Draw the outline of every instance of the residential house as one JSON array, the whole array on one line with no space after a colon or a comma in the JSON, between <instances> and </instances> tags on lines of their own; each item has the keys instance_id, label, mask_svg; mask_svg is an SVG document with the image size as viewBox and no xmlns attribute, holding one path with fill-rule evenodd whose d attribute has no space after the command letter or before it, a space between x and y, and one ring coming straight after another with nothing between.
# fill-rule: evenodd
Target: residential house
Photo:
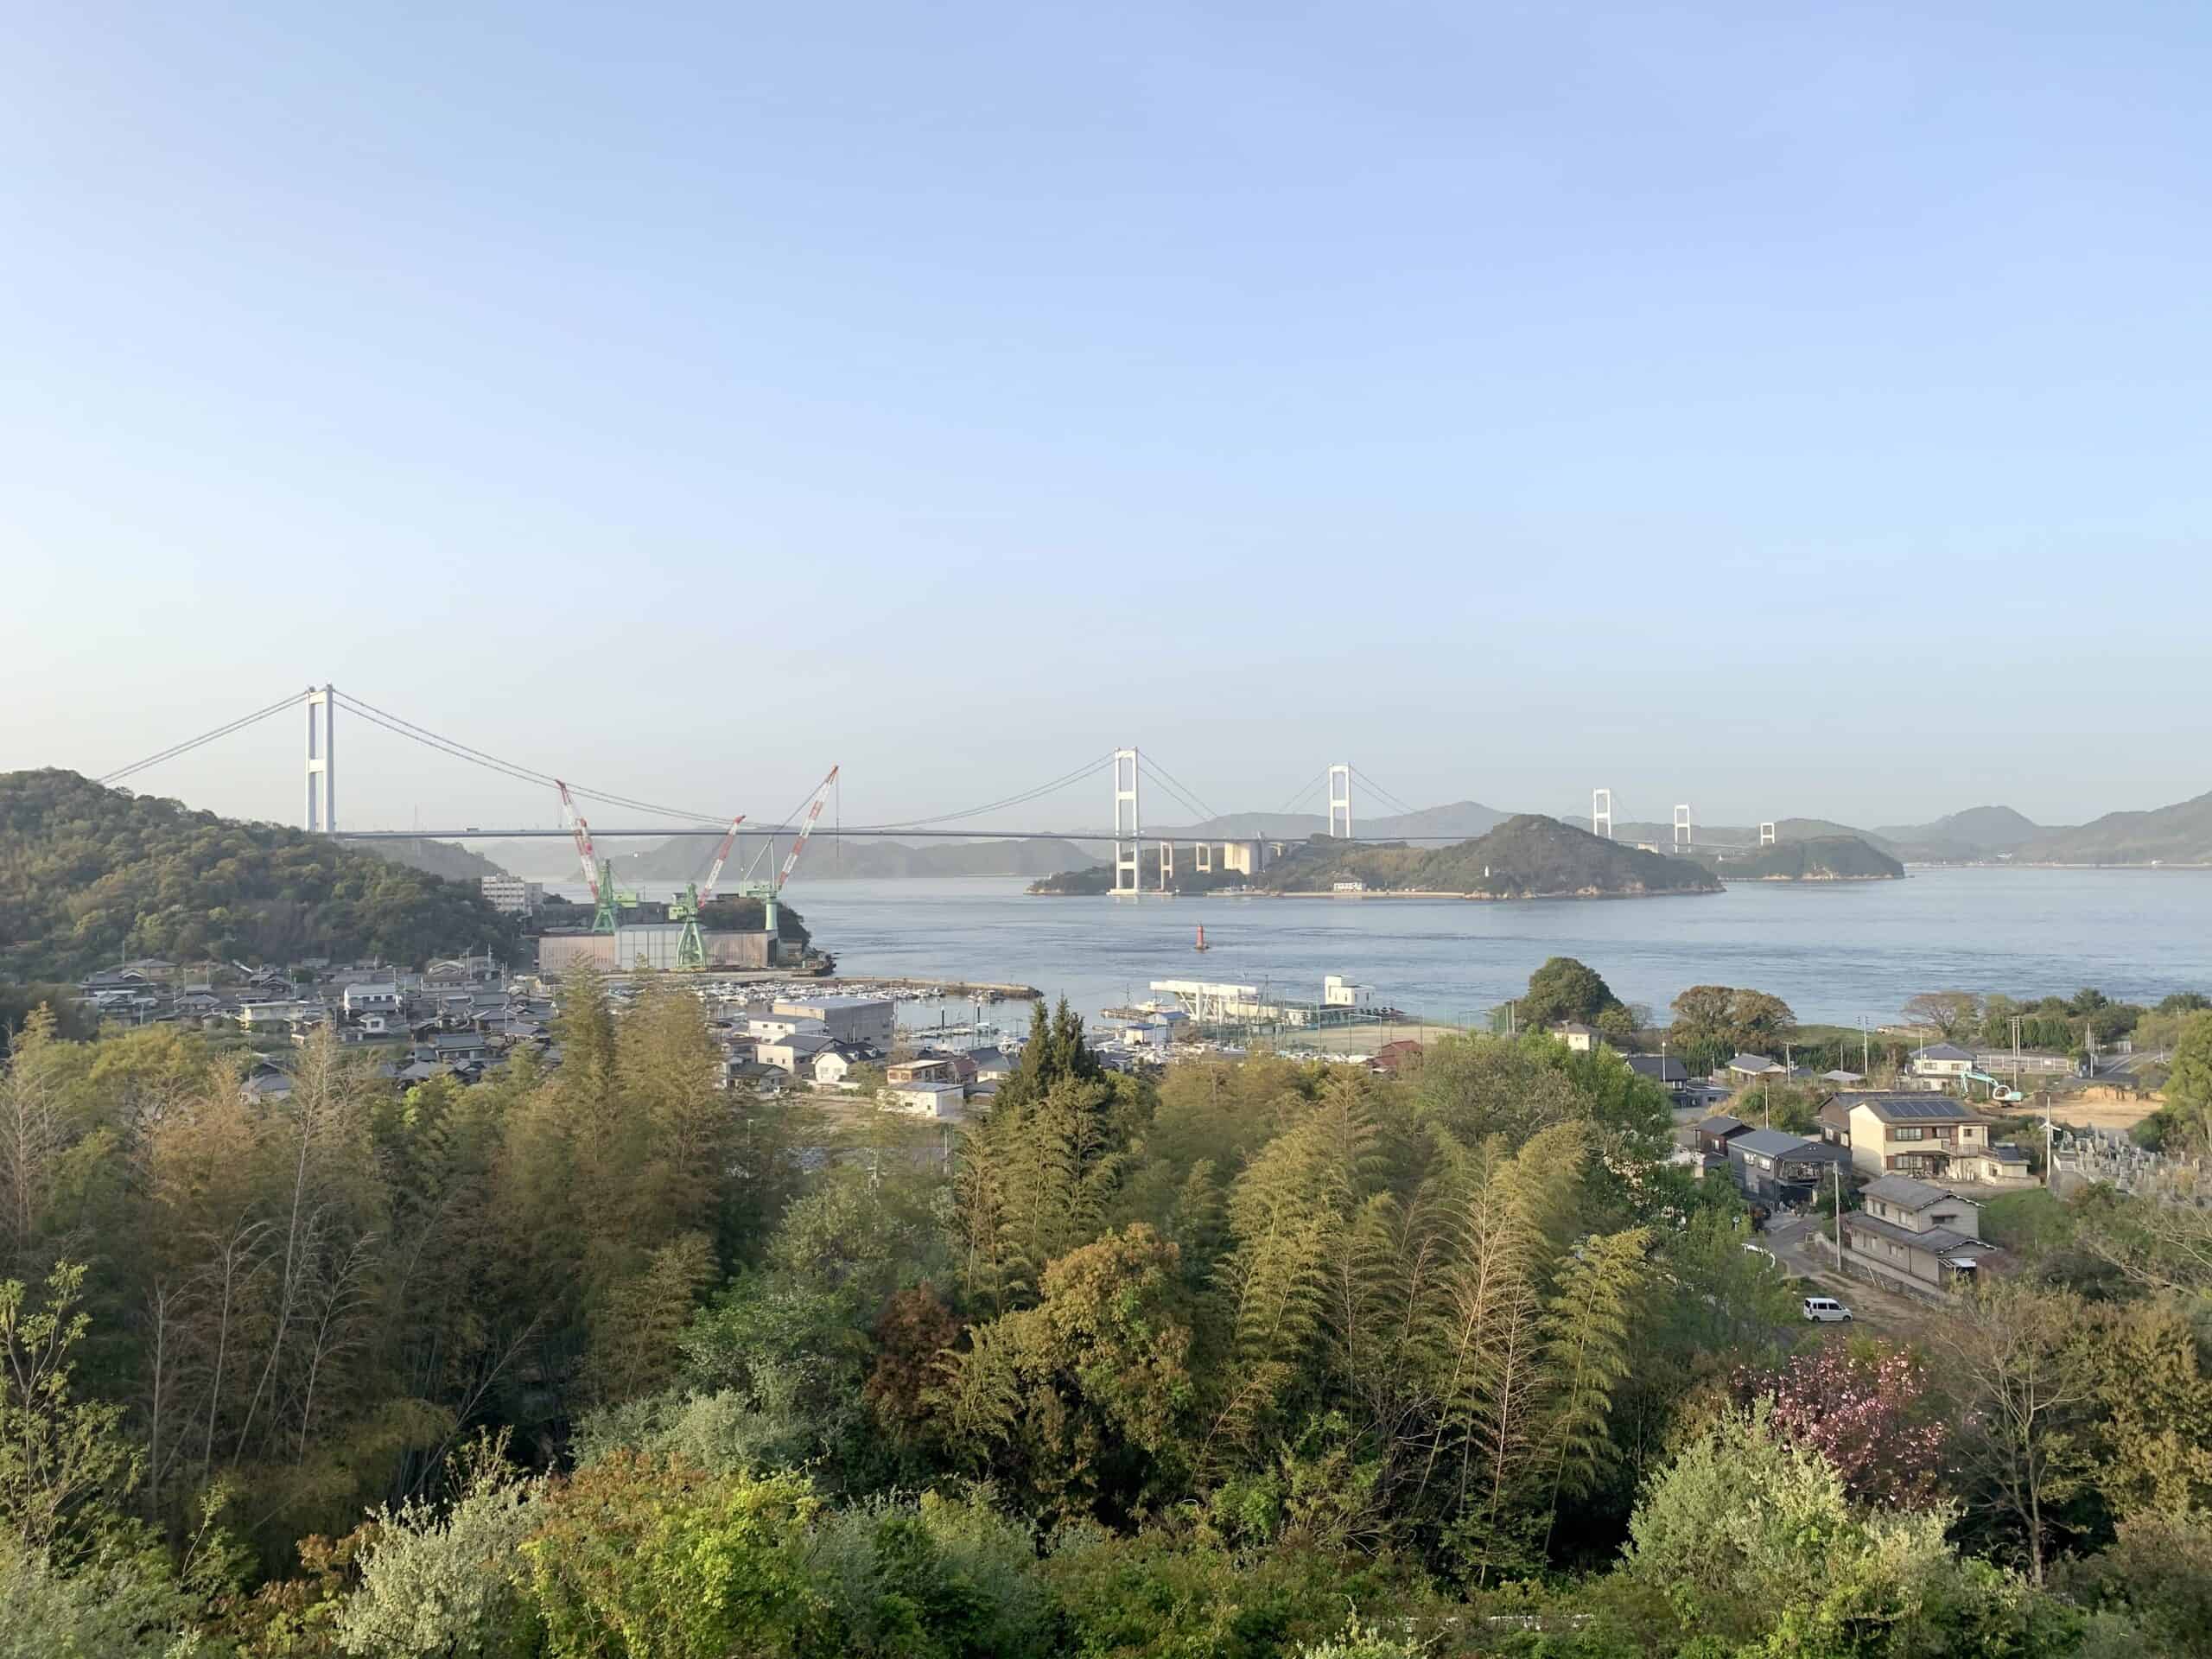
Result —
<instances>
[{"instance_id":1,"label":"residential house","mask_svg":"<svg viewBox=\"0 0 2212 1659\"><path fill-rule=\"evenodd\" d=\"M1860 1193L1862 1209L1840 1217L1843 1243L1849 1258L1878 1276L1909 1288L1948 1294L1971 1282L1999 1252L1979 1241L1979 1205L1943 1186L1892 1174L1869 1182Z\"/></svg>"},{"instance_id":2,"label":"residential house","mask_svg":"<svg viewBox=\"0 0 2212 1659\"><path fill-rule=\"evenodd\" d=\"M1599 1034L1592 1027L1578 1021L1567 1021L1553 1026L1552 1031L1572 1052L1590 1052L1601 1040Z\"/></svg>"},{"instance_id":3,"label":"residential house","mask_svg":"<svg viewBox=\"0 0 2212 1659\"><path fill-rule=\"evenodd\" d=\"M726 1058L719 1086L726 1090L755 1092L778 1092L789 1075L785 1072L751 1057L749 1053L742 1057Z\"/></svg>"},{"instance_id":4,"label":"residential house","mask_svg":"<svg viewBox=\"0 0 2212 1659\"><path fill-rule=\"evenodd\" d=\"M1730 1171L1739 1190L1752 1199L1771 1205L1800 1205L1812 1203L1821 1183L1830 1179L1830 1171L1843 1163L1841 1154L1823 1142L1772 1129L1751 1129L1730 1137L1726 1145Z\"/></svg>"},{"instance_id":5,"label":"residential house","mask_svg":"<svg viewBox=\"0 0 2212 1659\"><path fill-rule=\"evenodd\" d=\"M1854 1089L1866 1082L1864 1074L1839 1068L1821 1074L1820 1080L1838 1089Z\"/></svg>"},{"instance_id":6,"label":"residential house","mask_svg":"<svg viewBox=\"0 0 2212 1659\"><path fill-rule=\"evenodd\" d=\"M895 1109L914 1116L940 1120L957 1120L963 1114L966 1092L959 1083L944 1080L918 1080L889 1087L889 1102Z\"/></svg>"},{"instance_id":7,"label":"residential house","mask_svg":"<svg viewBox=\"0 0 2212 1659\"><path fill-rule=\"evenodd\" d=\"M818 1086L838 1088L843 1085L853 1068L874 1058L876 1052L862 1045L833 1040L814 1055L809 1067L809 1075Z\"/></svg>"},{"instance_id":8,"label":"residential house","mask_svg":"<svg viewBox=\"0 0 2212 1659\"><path fill-rule=\"evenodd\" d=\"M950 1056L931 1054L892 1064L886 1068L887 1082L894 1088L925 1083L955 1083L959 1082Z\"/></svg>"},{"instance_id":9,"label":"residential house","mask_svg":"<svg viewBox=\"0 0 2212 1659\"><path fill-rule=\"evenodd\" d=\"M391 981L367 981L346 985L342 993L343 1009L349 1017L370 1012L396 1014L402 1008L402 996L397 984Z\"/></svg>"},{"instance_id":10,"label":"residential house","mask_svg":"<svg viewBox=\"0 0 2212 1659\"><path fill-rule=\"evenodd\" d=\"M1758 1083L1785 1080L1789 1074L1788 1068L1767 1057L1739 1052L1729 1061L1725 1070L1726 1079L1738 1087Z\"/></svg>"},{"instance_id":11,"label":"residential house","mask_svg":"<svg viewBox=\"0 0 2212 1659\"><path fill-rule=\"evenodd\" d=\"M241 1003L237 1014L239 1024L249 1030L266 1030L319 1023L325 1016L326 1010L321 1001L304 998Z\"/></svg>"},{"instance_id":12,"label":"residential house","mask_svg":"<svg viewBox=\"0 0 2212 1659\"><path fill-rule=\"evenodd\" d=\"M1705 1120L1696 1127L1699 1150L1708 1157L1726 1159L1728 1141L1750 1130L1751 1126L1731 1116L1722 1114Z\"/></svg>"},{"instance_id":13,"label":"residential house","mask_svg":"<svg viewBox=\"0 0 2212 1659\"><path fill-rule=\"evenodd\" d=\"M1916 1050L1912 1058L1910 1068L1915 1076L1922 1078L1964 1082L1967 1072L1974 1069L1976 1058L1973 1052L1948 1043L1940 1043Z\"/></svg>"},{"instance_id":14,"label":"residential house","mask_svg":"<svg viewBox=\"0 0 2212 1659\"><path fill-rule=\"evenodd\" d=\"M1397 1039L1382 1045L1369 1060L1370 1069L1382 1075L1396 1077L1420 1060L1425 1051L1421 1043L1409 1039Z\"/></svg>"},{"instance_id":15,"label":"residential house","mask_svg":"<svg viewBox=\"0 0 2212 1659\"><path fill-rule=\"evenodd\" d=\"M437 1032L413 1048L415 1059L446 1065L461 1065L481 1063L493 1058L493 1050L487 1039L474 1032Z\"/></svg>"},{"instance_id":16,"label":"residential house","mask_svg":"<svg viewBox=\"0 0 2212 1659\"><path fill-rule=\"evenodd\" d=\"M1963 1154L1952 1160L1948 1174L1949 1179L1961 1184L1997 1187L2021 1187L2037 1185L2039 1179L2031 1166L2026 1151L2014 1144L1994 1144L1977 1153Z\"/></svg>"},{"instance_id":17,"label":"residential house","mask_svg":"<svg viewBox=\"0 0 2212 1659\"><path fill-rule=\"evenodd\" d=\"M1977 1156L1990 1147L1987 1126L1972 1109L1955 1098L1938 1094L1840 1096L1829 1104L1844 1107L1848 1128L1841 1141L1857 1169L1871 1178L1891 1174L1950 1179L1949 1166L1954 1158Z\"/></svg>"},{"instance_id":18,"label":"residential house","mask_svg":"<svg viewBox=\"0 0 2212 1659\"><path fill-rule=\"evenodd\" d=\"M1634 1054L1626 1057L1625 1062L1630 1070L1642 1077L1672 1089L1690 1082L1690 1074L1683 1062L1671 1056Z\"/></svg>"},{"instance_id":19,"label":"residential house","mask_svg":"<svg viewBox=\"0 0 2212 1659\"><path fill-rule=\"evenodd\" d=\"M290 1075L280 1067L264 1061L255 1065L241 1080L241 1091L250 1101L288 1097L292 1091L293 1083Z\"/></svg>"},{"instance_id":20,"label":"residential house","mask_svg":"<svg viewBox=\"0 0 2212 1659\"><path fill-rule=\"evenodd\" d=\"M810 1066L814 1057L830 1045L831 1039L825 1035L801 1033L772 1040L764 1039L756 1044L754 1052L758 1061L792 1077L798 1076L802 1067Z\"/></svg>"},{"instance_id":21,"label":"residential house","mask_svg":"<svg viewBox=\"0 0 2212 1659\"><path fill-rule=\"evenodd\" d=\"M988 1046L969 1050L966 1057L975 1065L975 1079L977 1084L1001 1082L1013 1075L1017 1065L1016 1060L995 1046Z\"/></svg>"}]
</instances>

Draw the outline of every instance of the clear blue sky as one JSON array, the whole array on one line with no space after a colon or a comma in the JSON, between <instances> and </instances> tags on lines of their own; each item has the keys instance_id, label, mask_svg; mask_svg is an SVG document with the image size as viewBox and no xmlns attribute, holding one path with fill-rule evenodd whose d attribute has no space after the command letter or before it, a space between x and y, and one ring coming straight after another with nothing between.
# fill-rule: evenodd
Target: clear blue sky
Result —
<instances>
[{"instance_id":1,"label":"clear blue sky","mask_svg":"<svg viewBox=\"0 0 2212 1659\"><path fill-rule=\"evenodd\" d=\"M0 50L0 763L106 770L314 678L521 760L645 797L775 813L841 759L848 819L959 807L1136 741L1219 807L1273 807L1331 758L1349 757L1406 798L1563 811L1602 781L1639 814L1692 799L1707 822L1800 812L1886 823L2004 799L2048 822L2212 787L2206 618L2212 601L2212 8L2174 6L815 5L119 6L19 7ZM549 802L355 728L341 807L354 823L549 817ZM296 734L286 721L137 780L227 812L296 815Z\"/></svg>"}]
</instances>

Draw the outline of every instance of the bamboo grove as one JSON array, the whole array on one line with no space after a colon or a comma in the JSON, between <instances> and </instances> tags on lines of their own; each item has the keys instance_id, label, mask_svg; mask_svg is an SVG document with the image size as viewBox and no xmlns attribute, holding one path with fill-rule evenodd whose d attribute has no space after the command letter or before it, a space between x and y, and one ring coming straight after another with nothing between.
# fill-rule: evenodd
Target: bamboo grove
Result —
<instances>
[{"instance_id":1,"label":"bamboo grove","mask_svg":"<svg viewBox=\"0 0 2212 1659\"><path fill-rule=\"evenodd\" d=\"M1813 1341L1728 1189L1670 1166L1667 1100L1608 1052L1480 1037L1444 1040L1401 1077L1271 1059L1176 1065L1156 1082L1102 1071L1068 1010L1039 1016L1015 1076L957 1133L849 1103L727 1093L698 1002L677 985L650 982L619 1020L588 974L563 989L555 1066L524 1058L473 1089L440 1079L401 1091L325 1039L302 1050L286 1096L244 1090L236 1058L167 1027L70 1042L35 1014L0 1079L0 1619L40 1653L303 1655L1196 1654L2198 1652L2212 1586L2212 1385L2203 1352L2210 1253L2186 1224L2106 1198L2072 1218L2032 1273L1913 1347Z\"/></svg>"}]
</instances>

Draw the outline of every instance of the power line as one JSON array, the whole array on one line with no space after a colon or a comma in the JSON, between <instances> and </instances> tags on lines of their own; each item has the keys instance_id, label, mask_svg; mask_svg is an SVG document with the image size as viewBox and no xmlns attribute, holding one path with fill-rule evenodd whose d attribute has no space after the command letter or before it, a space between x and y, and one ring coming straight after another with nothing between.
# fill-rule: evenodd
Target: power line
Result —
<instances>
[{"instance_id":1,"label":"power line","mask_svg":"<svg viewBox=\"0 0 2212 1659\"><path fill-rule=\"evenodd\" d=\"M102 785L112 785L146 768L181 755L226 735L251 726L285 709L299 705L305 693L293 693L264 708L105 774L96 780Z\"/></svg>"}]
</instances>

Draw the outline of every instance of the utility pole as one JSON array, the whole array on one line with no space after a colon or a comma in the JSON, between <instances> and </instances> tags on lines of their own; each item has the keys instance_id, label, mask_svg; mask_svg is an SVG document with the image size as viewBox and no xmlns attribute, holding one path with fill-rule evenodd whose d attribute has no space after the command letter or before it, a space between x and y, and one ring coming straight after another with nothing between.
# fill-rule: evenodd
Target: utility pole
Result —
<instances>
[{"instance_id":1,"label":"utility pole","mask_svg":"<svg viewBox=\"0 0 2212 1659\"><path fill-rule=\"evenodd\" d=\"M1840 1274L1843 1268L1843 1257L1841 1242L1840 1161L1832 1163L1834 1198L1834 1236L1836 1266Z\"/></svg>"}]
</instances>

